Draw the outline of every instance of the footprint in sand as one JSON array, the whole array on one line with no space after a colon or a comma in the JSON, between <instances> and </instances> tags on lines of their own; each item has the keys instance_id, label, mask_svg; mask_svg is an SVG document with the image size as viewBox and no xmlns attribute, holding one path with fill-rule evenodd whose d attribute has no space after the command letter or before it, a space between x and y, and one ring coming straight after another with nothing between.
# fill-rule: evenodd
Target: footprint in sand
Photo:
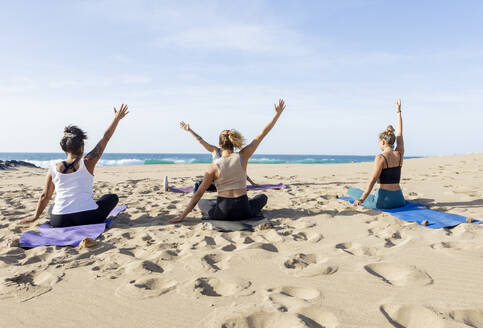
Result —
<instances>
[{"instance_id":1,"label":"footprint in sand","mask_svg":"<svg viewBox=\"0 0 483 328\"><path fill-rule=\"evenodd\" d=\"M274 252L274 253L278 252L278 249L274 244L270 243L264 243L256 242L248 245L245 249L258 249L270 252Z\"/></svg>"},{"instance_id":2,"label":"footprint in sand","mask_svg":"<svg viewBox=\"0 0 483 328\"><path fill-rule=\"evenodd\" d=\"M255 293L248 288L252 285L250 281L239 278L227 279L221 279L210 277L201 277L192 282L189 289L190 290L189 294L195 293L200 296L219 297L224 297L236 295L239 296L246 296Z\"/></svg>"},{"instance_id":3,"label":"footprint in sand","mask_svg":"<svg viewBox=\"0 0 483 328\"><path fill-rule=\"evenodd\" d=\"M21 248L14 248L0 255L0 261L6 264L7 265L15 265L20 263L18 262L24 259L25 259L27 255L25 250Z\"/></svg>"},{"instance_id":4,"label":"footprint in sand","mask_svg":"<svg viewBox=\"0 0 483 328\"><path fill-rule=\"evenodd\" d=\"M291 311L302 307L319 300L322 294L317 290L312 288L285 286L280 288L268 289L267 292L269 293L268 298L269 300L278 311L283 312Z\"/></svg>"},{"instance_id":5,"label":"footprint in sand","mask_svg":"<svg viewBox=\"0 0 483 328\"><path fill-rule=\"evenodd\" d=\"M470 327L483 327L483 310L465 309L467 310L458 310L450 311L448 314L450 318L458 322L464 323L466 325Z\"/></svg>"},{"instance_id":6,"label":"footprint in sand","mask_svg":"<svg viewBox=\"0 0 483 328\"><path fill-rule=\"evenodd\" d=\"M201 260L203 267L209 271L214 272L225 269L228 267L227 262L229 258L226 255L222 254L212 253L213 254L208 254L204 256Z\"/></svg>"},{"instance_id":7,"label":"footprint in sand","mask_svg":"<svg viewBox=\"0 0 483 328\"><path fill-rule=\"evenodd\" d=\"M421 286L428 285L433 283L433 279L425 272L413 266L391 263L375 263L364 266L365 270L369 273L381 279L385 282L391 285L396 286Z\"/></svg>"},{"instance_id":8,"label":"footprint in sand","mask_svg":"<svg viewBox=\"0 0 483 328\"><path fill-rule=\"evenodd\" d=\"M463 321L460 323L452 317L423 306L390 304L380 306L380 310L392 326L398 328L424 328L429 327L433 328L456 327L481 327L481 325L472 325L470 321ZM472 317L470 319L478 320L478 318ZM473 321L477 323L482 321Z\"/></svg>"},{"instance_id":9,"label":"footprint in sand","mask_svg":"<svg viewBox=\"0 0 483 328\"><path fill-rule=\"evenodd\" d=\"M148 275L140 278L131 280L125 283L118 288L115 292L116 296L137 299L141 299L159 296L167 293L175 289L177 285L176 281L159 277Z\"/></svg>"},{"instance_id":10,"label":"footprint in sand","mask_svg":"<svg viewBox=\"0 0 483 328\"><path fill-rule=\"evenodd\" d=\"M229 244L227 245L222 247L221 250L227 252L231 252L237 249L237 247L233 244Z\"/></svg>"},{"instance_id":11,"label":"footprint in sand","mask_svg":"<svg viewBox=\"0 0 483 328\"><path fill-rule=\"evenodd\" d=\"M125 265L121 268L124 274L140 275L143 274L160 274L164 272L165 270L159 265L151 261L147 260L136 260L138 261L133 261Z\"/></svg>"},{"instance_id":12,"label":"footprint in sand","mask_svg":"<svg viewBox=\"0 0 483 328\"><path fill-rule=\"evenodd\" d=\"M250 314L246 316L241 316L228 319L221 323L221 328L233 328L237 327L250 328L291 328L314 327L323 327L321 326L309 326L300 318L296 314L280 313L281 312L276 313L262 312L263 311Z\"/></svg>"},{"instance_id":13,"label":"footprint in sand","mask_svg":"<svg viewBox=\"0 0 483 328\"><path fill-rule=\"evenodd\" d=\"M310 277L320 275L332 275L338 271L338 266L330 263L327 259L319 260L316 254L309 254L299 253L292 256L287 260L283 263L283 267L287 272L296 276L303 277Z\"/></svg>"},{"instance_id":14,"label":"footprint in sand","mask_svg":"<svg viewBox=\"0 0 483 328\"><path fill-rule=\"evenodd\" d=\"M430 247L434 249L443 250L455 250L459 251L464 250L476 250L481 248L481 245L475 243L469 242L439 242L441 243L436 243L431 245Z\"/></svg>"},{"instance_id":15,"label":"footprint in sand","mask_svg":"<svg viewBox=\"0 0 483 328\"><path fill-rule=\"evenodd\" d=\"M281 312L269 312L261 310L254 310L243 315L238 314L229 316L225 319L217 319L216 322L207 322L204 327L212 327L233 328L237 327L244 328L334 328L338 326L338 320L332 313L324 311L317 307L317 311L312 309L300 311L299 313Z\"/></svg>"},{"instance_id":16,"label":"footprint in sand","mask_svg":"<svg viewBox=\"0 0 483 328\"><path fill-rule=\"evenodd\" d=\"M319 242L323 237L320 233L309 231L305 231L307 232L299 232L295 234L292 235L293 240L296 241L306 241L314 243Z\"/></svg>"},{"instance_id":17,"label":"footprint in sand","mask_svg":"<svg viewBox=\"0 0 483 328\"><path fill-rule=\"evenodd\" d=\"M378 253L377 252L374 248L366 247L358 243L347 242L345 243L340 243L335 245L335 248L341 250L346 253L356 256L374 256Z\"/></svg>"},{"instance_id":18,"label":"footprint in sand","mask_svg":"<svg viewBox=\"0 0 483 328\"><path fill-rule=\"evenodd\" d=\"M190 249L194 250L201 249L211 249L215 248L217 244L214 238L207 236L205 236L201 241L193 243L190 247ZM186 248L186 245L185 247L182 248ZM187 244L186 244L187 246L189 245Z\"/></svg>"},{"instance_id":19,"label":"footprint in sand","mask_svg":"<svg viewBox=\"0 0 483 328\"><path fill-rule=\"evenodd\" d=\"M62 273L57 274L46 271L38 272L33 271L22 273L2 279L0 286L0 299L16 297L20 302L23 302L39 296L48 292L51 290L53 285L60 281L64 274Z\"/></svg>"}]
</instances>

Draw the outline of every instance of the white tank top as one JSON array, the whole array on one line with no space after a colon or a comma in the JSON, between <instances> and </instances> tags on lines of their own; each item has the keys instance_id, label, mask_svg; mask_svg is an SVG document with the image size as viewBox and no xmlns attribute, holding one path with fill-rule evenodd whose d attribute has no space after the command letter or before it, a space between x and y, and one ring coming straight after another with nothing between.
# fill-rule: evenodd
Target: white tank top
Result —
<instances>
[{"instance_id":1,"label":"white tank top","mask_svg":"<svg viewBox=\"0 0 483 328\"><path fill-rule=\"evenodd\" d=\"M56 193L55 201L52 213L57 215L74 213L97 209L98 205L93 201L93 181L94 177L88 171L85 166L83 158L81 159L79 168L76 172L65 174L58 172L55 163L51 168L51 174Z\"/></svg>"},{"instance_id":2,"label":"white tank top","mask_svg":"<svg viewBox=\"0 0 483 328\"><path fill-rule=\"evenodd\" d=\"M241 163L241 158L239 153L233 153L228 157L221 157L217 159L213 162L217 167L219 171L219 177L214 181L218 192L230 190L246 189L246 181L247 177L246 173L243 169Z\"/></svg>"}]
</instances>

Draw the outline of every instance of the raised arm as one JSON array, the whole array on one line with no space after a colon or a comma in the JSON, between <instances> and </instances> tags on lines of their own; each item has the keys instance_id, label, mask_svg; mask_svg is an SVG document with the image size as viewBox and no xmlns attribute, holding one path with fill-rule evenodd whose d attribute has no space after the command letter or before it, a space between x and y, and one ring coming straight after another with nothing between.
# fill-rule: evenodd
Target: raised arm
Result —
<instances>
[{"instance_id":1,"label":"raised arm","mask_svg":"<svg viewBox=\"0 0 483 328\"><path fill-rule=\"evenodd\" d=\"M114 133L120 120L125 117L128 113L128 106L123 103L118 111L114 106L114 118L113 120L104 134L104 135L92 151L87 154L84 159L86 167L91 174L93 174L95 166L102 155L110 139Z\"/></svg>"},{"instance_id":2,"label":"raised arm","mask_svg":"<svg viewBox=\"0 0 483 328\"><path fill-rule=\"evenodd\" d=\"M363 203L371 192L379 177L384 164L384 160L382 156L378 155L375 159L375 164L372 176L368 186L366 190L363 194L360 199L354 201L353 206L357 206Z\"/></svg>"},{"instance_id":3,"label":"raised arm","mask_svg":"<svg viewBox=\"0 0 483 328\"><path fill-rule=\"evenodd\" d=\"M24 224L36 221L40 216L43 212L48 204L52 196L55 187L52 181L52 177L50 171L49 172L47 176L45 184L44 189L39 199L36 210L34 216L24 219L19 222L22 224Z\"/></svg>"},{"instance_id":4,"label":"raised arm","mask_svg":"<svg viewBox=\"0 0 483 328\"><path fill-rule=\"evenodd\" d=\"M396 149L396 151L399 151L402 157L404 154L404 150L403 129L402 119L401 108L401 101L399 98L396 100L397 110L397 123L396 140L397 144Z\"/></svg>"},{"instance_id":5,"label":"raised arm","mask_svg":"<svg viewBox=\"0 0 483 328\"><path fill-rule=\"evenodd\" d=\"M168 224L175 223L183 221L186 216L192 211L208 188L212 183L215 177L216 169L214 165L212 164L205 173L203 181L196 192L193 196L183 213L177 217L166 222Z\"/></svg>"},{"instance_id":6,"label":"raised arm","mask_svg":"<svg viewBox=\"0 0 483 328\"><path fill-rule=\"evenodd\" d=\"M194 138L198 140L199 142L208 152L213 153L217 151L218 151L218 147L215 146L210 144L207 142L200 136L193 131L190 127L190 125L182 121L181 123L180 121L180 127L191 134Z\"/></svg>"},{"instance_id":7,"label":"raised arm","mask_svg":"<svg viewBox=\"0 0 483 328\"><path fill-rule=\"evenodd\" d=\"M267 134L269 133L276 123L281 115L285 108L285 104L283 99L279 99L278 105L274 103L275 112L274 116L268 124L264 128L258 136L254 138L252 142L241 150L240 153L244 162L247 163L249 158L251 157Z\"/></svg>"}]
</instances>

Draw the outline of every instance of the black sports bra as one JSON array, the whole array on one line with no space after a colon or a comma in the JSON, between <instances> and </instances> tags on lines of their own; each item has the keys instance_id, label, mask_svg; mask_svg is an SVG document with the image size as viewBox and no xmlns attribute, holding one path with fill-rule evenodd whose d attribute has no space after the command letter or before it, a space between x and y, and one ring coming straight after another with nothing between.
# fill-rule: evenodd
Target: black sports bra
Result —
<instances>
[{"instance_id":1,"label":"black sports bra","mask_svg":"<svg viewBox=\"0 0 483 328\"><path fill-rule=\"evenodd\" d=\"M401 153L398 152L400 156L399 166L389 168L388 162L385 156L381 154L385 160L386 161L386 165L387 167L382 169L379 177L378 182L381 184L396 184L400 183L401 173L401 164L402 158Z\"/></svg>"},{"instance_id":2,"label":"black sports bra","mask_svg":"<svg viewBox=\"0 0 483 328\"><path fill-rule=\"evenodd\" d=\"M64 166L64 169L62 173L64 174L70 169L72 169L73 172L76 172L75 166L79 160L78 158L73 161L73 162L69 164L65 161L62 162Z\"/></svg>"}]
</instances>

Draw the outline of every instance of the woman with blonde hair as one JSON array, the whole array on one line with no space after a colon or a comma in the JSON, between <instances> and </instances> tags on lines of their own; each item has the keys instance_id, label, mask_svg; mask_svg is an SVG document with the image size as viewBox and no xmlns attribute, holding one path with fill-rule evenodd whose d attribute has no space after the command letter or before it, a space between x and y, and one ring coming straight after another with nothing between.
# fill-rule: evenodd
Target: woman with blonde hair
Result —
<instances>
[{"instance_id":1,"label":"woman with blonde hair","mask_svg":"<svg viewBox=\"0 0 483 328\"><path fill-rule=\"evenodd\" d=\"M382 154L377 155L375 159L375 165L371 180L365 192L360 189L352 188L348 189L348 196L354 199L354 206L362 205L369 208L375 208L386 209L402 207L406 204L400 185L401 171L404 153L404 144L402 130L401 99L396 99L397 111L397 132L390 124L379 136L379 144ZM370 194L376 182L380 182L380 187L374 196ZM396 146L394 150L395 142Z\"/></svg>"},{"instance_id":2,"label":"woman with blonde hair","mask_svg":"<svg viewBox=\"0 0 483 328\"><path fill-rule=\"evenodd\" d=\"M177 217L166 223L172 223L181 222L193 209L198 204L203 216L213 220L240 220L252 218L258 215L268 200L267 196L263 194L258 195L251 199L247 198L246 175L248 161L265 137L271 130L274 126L285 108L285 102L280 98L279 103L274 105L275 109L275 115L258 136L247 146L243 147L244 140L241 134L235 130L226 130L222 131L219 137L219 143L221 150L221 157L212 162L205 173L203 181L191 200L183 213ZM201 198L212 182L214 181L217 189L218 195L217 199L201 199ZM241 149L236 153L234 149Z\"/></svg>"},{"instance_id":3,"label":"woman with blonde hair","mask_svg":"<svg viewBox=\"0 0 483 328\"><path fill-rule=\"evenodd\" d=\"M215 161L221 157L221 148L215 146L211 144L206 141L193 130L191 129L190 124L183 122L180 122L180 127L184 130L190 133L212 156L212 160ZM193 193L195 193L201 184L202 182L200 181L195 183L193 190ZM207 191L211 191L216 192L216 187L213 183L208 187ZM250 177L247 176L247 181L252 185L256 185L254 181L252 181Z\"/></svg>"}]
</instances>

